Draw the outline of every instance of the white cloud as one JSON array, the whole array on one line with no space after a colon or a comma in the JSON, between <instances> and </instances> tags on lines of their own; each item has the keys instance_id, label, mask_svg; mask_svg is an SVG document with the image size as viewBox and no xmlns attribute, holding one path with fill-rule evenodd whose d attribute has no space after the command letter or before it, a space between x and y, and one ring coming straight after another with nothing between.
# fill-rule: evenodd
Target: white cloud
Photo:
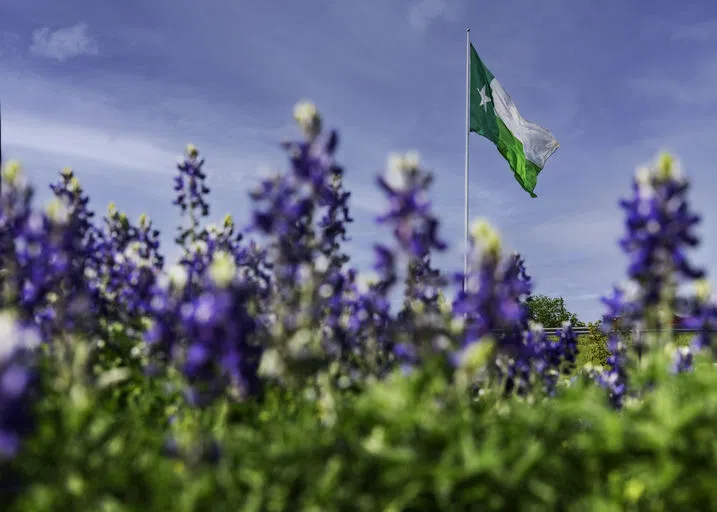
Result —
<instances>
[{"instance_id":1,"label":"white cloud","mask_svg":"<svg viewBox=\"0 0 717 512\"><path fill-rule=\"evenodd\" d=\"M171 134L155 135L149 126L132 131L115 126L103 126L92 119L80 119L75 122L59 121L38 116L30 112L13 110L3 116L3 140L8 158L24 160L28 157L60 167L68 166L75 168L82 174L100 174L107 183L134 183L134 188L149 186L150 193L158 197L166 195L167 190L154 188L154 183L160 183L176 173L175 163L182 158L182 151L188 141L178 136L172 141ZM211 173L210 184L226 193L244 191L257 179L259 166L266 158L260 150L245 153L234 151L228 148L201 144L198 146L207 157L206 168Z\"/></svg>"},{"instance_id":2,"label":"white cloud","mask_svg":"<svg viewBox=\"0 0 717 512\"><path fill-rule=\"evenodd\" d=\"M691 69L686 69L679 72L662 70L658 72L645 73L628 79L626 84L640 100L650 99L660 103L660 113L667 107L714 107L717 103L714 91L717 86L717 53L713 52L692 60ZM698 120L703 121L704 117Z\"/></svg>"},{"instance_id":3,"label":"white cloud","mask_svg":"<svg viewBox=\"0 0 717 512\"><path fill-rule=\"evenodd\" d=\"M87 24L82 21L72 26L53 31L48 27L41 28L34 31L32 44L29 49L30 53L36 56L48 58L61 62L74 58L82 56L91 56L99 54L99 49L96 39L89 34L89 28Z\"/></svg>"},{"instance_id":4,"label":"white cloud","mask_svg":"<svg viewBox=\"0 0 717 512\"><path fill-rule=\"evenodd\" d=\"M17 116L7 116L3 119L5 131L4 143L15 148L53 154L62 157L75 157L100 163L128 171L151 172L173 172L171 166L179 152L174 153L163 149L146 140L122 133L118 133L97 127L54 121L24 114Z\"/></svg>"},{"instance_id":5,"label":"white cloud","mask_svg":"<svg viewBox=\"0 0 717 512\"><path fill-rule=\"evenodd\" d=\"M418 31L425 31L428 26L434 21L444 15L448 6L446 0L419 0L411 6L409 13L409 22L412 28Z\"/></svg>"},{"instance_id":6,"label":"white cloud","mask_svg":"<svg viewBox=\"0 0 717 512\"><path fill-rule=\"evenodd\" d=\"M252 110L210 101L191 88L157 83L150 80L116 74L105 74L99 81L75 83L4 69L0 64L0 80L3 84L3 134L4 156L29 163L34 168L56 170L64 166L74 167L82 176L91 174L114 186L139 189L145 194L163 196L168 191L156 187L176 172L175 164L187 143L194 143L207 158L206 167L210 175L210 186L221 197L245 198L244 192L256 183L262 168L285 170L287 166L286 154L279 148L278 141L297 136L296 124L283 120L262 119ZM351 175L352 209L373 215L383 203L376 188L363 183L361 171ZM47 179L45 170L37 177L43 185ZM360 147L370 146L367 142Z\"/></svg>"}]
</instances>

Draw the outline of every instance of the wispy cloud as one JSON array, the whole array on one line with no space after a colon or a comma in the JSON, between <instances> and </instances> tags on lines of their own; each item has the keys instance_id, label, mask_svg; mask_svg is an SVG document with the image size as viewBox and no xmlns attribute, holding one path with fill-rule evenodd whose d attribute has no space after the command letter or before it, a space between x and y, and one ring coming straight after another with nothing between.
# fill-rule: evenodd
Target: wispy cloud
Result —
<instances>
[{"instance_id":1,"label":"wispy cloud","mask_svg":"<svg viewBox=\"0 0 717 512\"><path fill-rule=\"evenodd\" d=\"M633 92L644 101L645 99L662 102L666 101L671 104L678 103L685 106L696 106L701 107L717 105L717 97L714 92L717 85L717 54L712 54L704 57L695 62L693 67L685 69L674 69L666 68L659 71L651 71L632 78L628 80L628 85Z\"/></svg>"},{"instance_id":2,"label":"wispy cloud","mask_svg":"<svg viewBox=\"0 0 717 512\"><path fill-rule=\"evenodd\" d=\"M11 113L5 115L3 119L6 134L3 142L19 151L28 150L51 154L61 158L76 157L127 172L150 173L172 173L171 164L181 152L181 147L175 152L165 150L144 137L138 137L133 134L113 131L97 126L90 126L54 121L26 114Z\"/></svg>"},{"instance_id":3,"label":"wispy cloud","mask_svg":"<svg viewBox=\"0 0 717 512\"><path fill-rule=\"evenodd\" d=\"M411 4L408 10L408 19L410 27L416 32L423 33L433 24L440 21L455 23L464 18L465 10L466 5L463 0L410 0Z\"/></svg>"},{"instance_id":4,"label":"wispy cloud","mask_svg":"<svg viewBox=\"0 0 717 512\"><path fill-rule=\"evenodd\" d=\"M68 27L52 30L48 26L33 31L32 43L29 49L30 53L36 56L47 58L61 62L82 56L93 56L99 54L99 47L95 38L90 35L88 25L82 21Z\"/></svg>"},{"instance_id":5,"label":"wispy cloud","mask_svg":"<svg viewBox=\"0 0 717 512\"><path fill-rule=\"evenodd\" d=\"M409 22L412 28L419 31L425 31L432 22L444 15L448 6L446 0L418 0L410 7L409 14Z\"/></svg>"}]
</instances>

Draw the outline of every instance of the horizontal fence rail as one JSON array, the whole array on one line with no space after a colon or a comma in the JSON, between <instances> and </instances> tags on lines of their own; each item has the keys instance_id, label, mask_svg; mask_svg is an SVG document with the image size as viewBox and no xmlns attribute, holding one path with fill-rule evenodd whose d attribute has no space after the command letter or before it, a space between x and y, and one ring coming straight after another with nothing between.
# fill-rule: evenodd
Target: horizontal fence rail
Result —
<instances>
[{"instance_id":1,"label":"horizontal fence rail","mask_svg":"<svg viewBox=\"0 0 717 512\"><path fill-rule=\"evenodd\" d=\"M559 336L562 329L558 328L544 328L543 332L549 336ZM685 328L673 328L672 331L674 333L697 333L701 331L697 329ZM573 332L577 335L586 335L590 333L589 327L573 327ZM639 332L642 334L647 333L660 332L656 329L641 329ZM504 332L496 330L493 334L499 335Z\"/></svg>"},{"instance_id":2,"label":"horizontal fence rail","mask_svg":"<svg viewBox=\"0 0 717 512\"><path fill-rule=\"evenodd\" d=\"M586 335L590 333L589 328L585 327L573 327L573 332L577 335ZM696 333L700 331L696 329L682 328L674 328L671 330L675 333ZM560 335L561 329L557 328L545 328L544 331L547 335L555 336ZM658 332L657 330L651 329L643 329L639 332L643 333Z\"/></svg>"}]
</instances>

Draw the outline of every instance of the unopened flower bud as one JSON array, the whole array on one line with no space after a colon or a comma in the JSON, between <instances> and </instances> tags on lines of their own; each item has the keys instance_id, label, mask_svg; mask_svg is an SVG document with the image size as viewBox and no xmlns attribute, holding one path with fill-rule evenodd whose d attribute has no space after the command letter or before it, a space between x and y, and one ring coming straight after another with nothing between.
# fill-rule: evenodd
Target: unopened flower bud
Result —
<instances>
[{"instance_id":1,"label":"unopened flower bud","mask_svg":"<svg viewBox=\"0 0 717 512\"><path fill-rule=\"evenodd\" d=\"M186 284L188 280L188 274L184 266L180 265L174 265L169 269L168 274L169 281L172 285L178 289L183 289Z\"/></svg>"},{"instance_id":2,"label":"unopened flower bud","mask_svg":"<svg viewBox=\"0 0 717 512\"><path fill-rule=\"evenodd\" d=\"M700 279L695 284L695 295L698 300L702 302L708 302L711 298L712 291L710 283L705 279Z\"/></svg>"},{"instance_id":3,"label":"unopened flower bud","mask_svg":"<svg viewBox=\"0 0 717 512\"><path fill-rule=\"evenodd\" d=\"M188 156L193 159L197 158L197 157L199 153L198 149L192 144L188 144L185 151Z\"/></svg>"},{"instance_id":4,"label":"unopened flower bud","mask_svg":"<svg viewBox=\"0 0 717 512\"><path fill-rule=\"evenodd\" d=\"M496 255L500 253L502 244L499 234L487 220L483 219L478 219L472 223L470 232L475 244L483 247L484 251L492 253Z\"/></svg>"},{"instance_id":5,"label":"unopened flower bud","mask_svg":"<svg viewBox=\"0 0 717 512\"><path fill-rule=\"evenodd\" d=\"M418 153L414 151L410 151L405 154L393 153L389 154L388 159L385 179L389 186L397 190L403 190L409 186L409 174L418 169L420 162L420 157Z\"/></svg>"},{"instance_id":6,"label":"unopened flower bud","mask_svg":"<svg viewBox=\"0 0 717 512\"><path fill-rule=\"evenodd\" d=\"M46 208L46 213L49 218L54 222L58 224L62 224L66 223L69 217L67 209L63 202L58 198L53 198L48 204Z\"/></svg>"},{"instance_id":7,"label":"unopened flower bud","mask_svg":"<svg viewBox=\"0 0 717 512\"><path fill-rule=\"evenodd\" d=\"M18 161L13 161L6 163L2 170L2 175L5 181L10 184L15 184L17 179L23 174L23 169L21 165Z\"/></svg>"},{"instance_id":8,"label":"unopened flower bud","mask_svg":"<svg viewBox=\"0 0 717 512\"><path fill-rule=\"evenodd\" d=\"M294 106L294 117L300 128L308 138L312 139L316 137L321 130L321 118L314 104L308 101L301 101Z\"/></svg>"},{"instance_id":9,"label":"unopened flower bud","mask_svg":"<svg viewBox=\"0 0 717 512\"><path fill-rule=\"evenodd\" d=\"M79 180L75 177L71 177L73 178L71 179L68 187L70 191L75 192L76 192L80 191L81 187Z\"/></svg>"},{"instance_id":10,"label":"unopened flower bud","mask_svg":"<svg viewBox=\"0 0 717 512\"><path fill-rule=\"evenodd\" d=\"M218 251L214 256L211 264L208 269L210 277L214 283L221 287L226 287L234 278L236 274L236 265L234 259L231 254L225 251Z\"/></svg>"}]
</instances>

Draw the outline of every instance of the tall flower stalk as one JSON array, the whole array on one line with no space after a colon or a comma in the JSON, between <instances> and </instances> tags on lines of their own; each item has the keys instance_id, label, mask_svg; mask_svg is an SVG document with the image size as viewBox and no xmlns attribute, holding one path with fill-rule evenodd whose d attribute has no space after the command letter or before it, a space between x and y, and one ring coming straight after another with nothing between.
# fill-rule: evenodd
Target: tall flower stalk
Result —
<instances>
[{"instance_id":1,"label":"tall flower stalk","mask_svg":"<svg viewBox=\"0 0 717 512\"><path fill-rule=\"evenodd\" d=\"M632 197L619 202L625 213L626 234L620 241L620 246L629 259L628 271L628 286L616 289L611 297L602 299L609 309L603 323L609 331L609 368L599 379L610 392L614 404L619 407L630 386L627 369L633 363L621 334L629 330L640 337L633 342L638 365L649 372L637 375L642 383L638 387L649 386L655 372L666 371L666 363L663 359L664 348L673 341L672 314L676 311L678 285L704 277L704 271L693 266L688 259L686 251L700 244L694 230L701 218L690 210L687 199L689 184L675 161L668 155L661 155L654 166L639 168L634 179ZM644 358L646 351L650 357Z\"/></svg>"},{"instance_id":2,"label":"tall flower stalk","mask_svg":"<svg viewBox=\"0 0 717 512\"><path fill-rule=\"evenodd\" d=\"M390 154L385 174L378 177L377 183L389 201L387 211L376 220L381 224L392 226L396 248L394 254L406 260L406 280L404 308L399 316L404 328L392 332L395 355L407 370L432 354L446 349L448 343L440 312L436 306L441 288L446 284L440 273L430 265L431 250L444 251L448 245L438 236L439 221L432 211L428 193L433 181L433 175L421 168L418 154L414 152L403 154ZM388 249L382 248L383 258L388 263ZM388 274L394 279L395 271L392 267ZM391 265L395 264L393 254L390 259Z\"/></svg>"}]
</instances>

